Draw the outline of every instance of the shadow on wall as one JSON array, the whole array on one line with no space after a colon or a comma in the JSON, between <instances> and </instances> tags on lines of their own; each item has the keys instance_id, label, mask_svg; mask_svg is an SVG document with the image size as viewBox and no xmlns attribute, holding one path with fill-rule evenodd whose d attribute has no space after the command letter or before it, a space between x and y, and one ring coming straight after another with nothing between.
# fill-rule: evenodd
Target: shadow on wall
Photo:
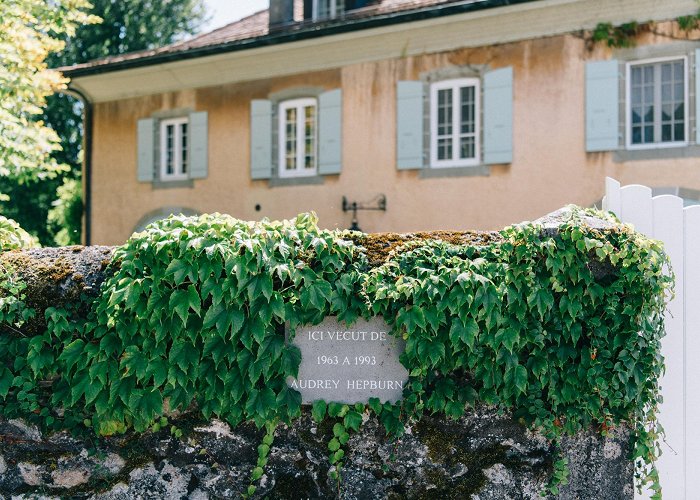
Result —
<instances>
[{"instance_id":1,"label":"shadow on wall","mask_svg":"<svg viewBox=\"0 0 700 500\"><path fill-rule=\"evenodd\" d=\"M138 232L142 231L150 224L155 221L169 217L171 215L175 215L179 214L189 216L199 215L199 212L195 210L183 207L164 207L152 211L143 216L135 226L133 232Z\"/></svg>"}]
</instances>

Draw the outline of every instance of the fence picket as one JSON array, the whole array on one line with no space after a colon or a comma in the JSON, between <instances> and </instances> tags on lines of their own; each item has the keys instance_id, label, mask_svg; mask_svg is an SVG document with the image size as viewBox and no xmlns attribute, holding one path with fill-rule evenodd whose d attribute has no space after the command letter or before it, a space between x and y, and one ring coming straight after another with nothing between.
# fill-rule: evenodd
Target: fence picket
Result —
<instances>
[{"instance_id":1,"label":"fence picket","mask_svg":"<svg viewBox=\"0 0 700 500\"><path fill-rule=\"evenodd\" d=\"M663 399L659 413L659 421L665 430L665 439L662 445L662 455L659 460L659 470L665 498L685 499L685 414L684 407L685 393L684 386L685 382L683 300L683 263L684 259L683 202L678 196L664 195L652 198L653 221L651 237L663 241L665 250L670 258L673 271L675 275L675 298L669 303L665 319L666 336L661 341L662 351L665 361L665 372L660 382Z\"/></svg>"},{"instance_id":2,"label":"fence picket","mask_svg":"<svg viewBox=\"0 0 700 500\"><path fill-rule=\"evenodd\" d=\"M640 185L629 185L621 188L620 193L621 206L620 211L617 215L625 222L631 223L635 226L635 230L646 235L651 237L653 232L653 219L652 192L650 188Z\"/></svg>"},{"instance_id":3,"label":"fence picket","mask_svg":"<svg viewBox=\"0 0 700 500\"><path fill-rule=\"evenodd\" d=\"M650 237L663 241L676 277L675 298L669 303L666 318L666 335L662 340L662 350L667 368L661 382L662 402L658 418L666 432L665 442L661 444L663 453L658 463L664 499L692 499L700 487L700 433L696 431L700 426L700 206L683 207L683 198L669 195L653 197L651 189L640 185L621 186L615 179L607 178L603 208L615 212L623 222L633 224L636 230ZM636 495L635 499L648 499L649 491Z\"/></svg>"},{"instance_id":4,"label":"fence picket","mask_svg":"<svg viewBox=\"0 0 700 500\"><path fill-rule=\"evenodd\" d=\"M621 213L621 198L620 193L621 185L617 180L607 177L606 180L606 194L603 200L603 207L604 209L612 212L619 217Z\"/></svg>"},{"instance_id":5,"label":"fence picket","mask_svg":"<svg viewBox=\"0 0 700 500\"><path fill-rule=\"evenodd\" d=\"M686 343L685 348L686 370L685 420L687 432L686 439L686 492L700 492L700 478L697 473L700 469L700 417L700 205L684 208L684 224L685 242L684 255L685 274L684 281L685 337Z\"/></svg>"}]
</instances>

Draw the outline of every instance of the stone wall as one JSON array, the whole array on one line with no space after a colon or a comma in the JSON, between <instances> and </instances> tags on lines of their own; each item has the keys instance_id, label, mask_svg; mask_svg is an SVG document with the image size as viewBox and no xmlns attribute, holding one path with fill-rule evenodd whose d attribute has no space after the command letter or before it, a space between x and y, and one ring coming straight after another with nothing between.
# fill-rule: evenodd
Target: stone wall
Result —
<instances>
[{"instance_id":1,"label":"stone wall","mask_svg":"<svg viewBox=\"0 0 700 500\"><path fill-rule=\"evenodd\" d=\"M329 477L328 445L335 420L330 418L317 425L307 411L290 426L280 425L255 497L280 498L503 499L537 499L551 477L558 450L546 438L527 429L523 423L492 408L480 406L455 422L441 417L425 417L411 425L398 441L388 439L382 426L367 414L359 433L353 433L345 449L345 462L339 483ZM90 429L79 438L64 433L47 435L19 420L0 420L0 498L87 498L106 499L161 498L170 499L239 498L247 488L263 433L249 423L232 429L219 420L201 421L193 411L173 418L163 430L97 439ZM47 307L63 307L74 302L89 303L78 298L96 294L105 277L114 249L109 247L72 247L60 249L41 249L0 254L0 264L11 264L26 285L27 306L37 309L37 316L18 333L24 336L44 331L44 312ZM614 427L605 438L595 429L562 439L560 452L568 461L571 476L557 497L561 499L633 499L633 465L630 456L630 430ZM498 233L443 233L362 236L371 265L378 265L392 248L409 240L436 237L457 243L498 239ZM567 212L561 211L540 220L546 232L553 234ZM593 218L586 221L590 227L605 229L610 223ZM604 276L610 270L591 262L593 273ZM173 436L171 425L183 432L181 437Z\"/></svg>"},{"instance_id":2,"label":"stone wall","mask_svg":"<svg viewBox=\"0 0 700 500\"><path fill-rule=\"evenodd\" d=\"M407 434L394 443L386 438L382 426L371 418L350 438L340 484L330 479L326 445L332 436L332 419L318 425L306 414L289 427L279 426L256 496L269 498L420 499L538 499L552 472L554 447L542 436L529 431L510 416L483 406L457 421L426 417L408 429ZM14 495L106 499L162 498L175 499L239 498L246 488L263 434L248 424L232 429L222 421L201 422L184 415L173 423L184 432L181 438L173 437L169 429L138 435L133 434L96 441L92 437L77 439L63 433L47 436L17 420L0 422L0 498ZM569 459L570 482L557 497L563 499L633 499L633 469L629 457L629 431L620 427L604 438L594 431L562 439L562 454Z\"/></svg>"}]
</instances>

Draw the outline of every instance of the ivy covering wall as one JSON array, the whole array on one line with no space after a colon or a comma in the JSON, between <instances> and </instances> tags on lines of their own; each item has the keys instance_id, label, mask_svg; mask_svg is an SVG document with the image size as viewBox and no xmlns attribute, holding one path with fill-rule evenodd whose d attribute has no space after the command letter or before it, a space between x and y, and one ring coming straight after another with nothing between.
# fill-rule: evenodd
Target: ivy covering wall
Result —
<instances>
[{"instance_id":1,"label":"ivy covering wall","mask_svg":"<svg viewBox=\"0 0 700 500\"><path fill-rule=\"evenodd\" d=\"M301 352L285 340L285 328L317 323L330 314L348 322L380 314L407 343L401 361L411 373L402 402L393 405L376 400L352 406L320 400L311 407L314 419L335 421L328 457L339 474L349 433L359 428L365 412L374 413L391 435L400 437L407 423L433 412L456 418L479 403L505 409L552 439L593 427L603 431L622 424L632 426L638 478L656 482L652 463L658 451L655 413L659 397L658 380L664 366L659 351L666 297L672 283L660 243L649 240L605 214L571 207L553 229L534 222L510 227L498 233L441 233L399 236L320 230L313 215L303 214L288 222L243 222L227 216L170 217L135 235L106 262L108 277L98 290L86 290L63 307L26 293L27 255L17 251L0 254L0 415L25 418L47 429L90 430L102 435L162 428L174 412L189 410L237 424L250 420L267 429L251 481L261 478L277 424L301 416L301 395L287 386L286 377L297 375ZM556 463L551 492L566 478L566 463Z\"/></svg>"}]
</instances>

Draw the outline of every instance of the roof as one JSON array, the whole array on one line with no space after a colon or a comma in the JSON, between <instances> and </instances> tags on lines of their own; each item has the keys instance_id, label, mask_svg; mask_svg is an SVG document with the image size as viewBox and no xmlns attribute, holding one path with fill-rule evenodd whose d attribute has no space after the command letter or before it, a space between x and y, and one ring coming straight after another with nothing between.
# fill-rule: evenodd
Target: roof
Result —
<instances>
[{"instance_id":1,"label":"roof","mask_svg":"<svg viewBox=\"0 0 700 500\"><path fill-rule=\"evenodd\" d=\"M349 12L338 18L320 21L303 20L303 0L295 0L294 22L270 32L268 10L263 10L225 26L183 41L157 48L108 57L58 69L68 76L73 77L163 63L186 58L206 56L224 52L293 41L306 38L313 38L366 28L490 8L519 3L533 2L538 0L378 0L375 4Z\"/></svg>"}]
</instances>

